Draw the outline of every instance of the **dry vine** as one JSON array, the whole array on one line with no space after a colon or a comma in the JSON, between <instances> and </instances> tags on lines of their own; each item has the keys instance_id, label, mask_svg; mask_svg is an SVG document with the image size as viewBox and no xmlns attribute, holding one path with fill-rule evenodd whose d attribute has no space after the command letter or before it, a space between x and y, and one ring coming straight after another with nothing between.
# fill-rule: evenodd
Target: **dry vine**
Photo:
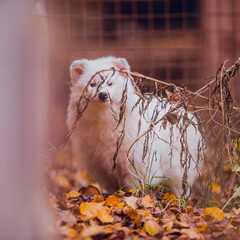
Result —
<instances>
[{"instance_id":1,"label":"dry vine","mask_svg":"<svg viewBox=\"0 0 240 240\"><path fill-rule=\"evenodd\" d=\"M240 108L238 108L234 99L234 93L230 86L232 77L235 77L239 69L240 61L240 57L236 63L232 63L232 67L226 68L229 61L224 62L218 70L215 76L207 78L212 80L198 90L194 92L182 87L178 87L173 84L168 83L134 72L129 72L122 70L112 68L102 70L96 73L91 77L77 103L77 116L72 128L64 140L64 144L74 131L80 118L86 109L90 100L91 96L86 90L96 76L100 76L101 80L97 88L96 95L100 89L102 84L114 75L116 71L125 75L125 83L120 104L119 115L113 110L111 100L110 101L113 117L118 122L116 128L121 127L120 131L120 135L116 143L116 150L113 159L113 166L112 171L115 171L118 153L125 135L125 126L126 118L125 114L127 97L127 86L129 79L135 87L139 99L133 108L139 106L139 114L144 117L144 113L153 99L158 99L160 103L154 111L149 125L149 129L142 134L129 146L128 157L132 148L140 139L144 137L144 147L142 155L142 161L144 161L150 146L150 138L154 136L160 138L154 130L155 125L160 124L164 127L168 121L172 125L176 124L181 133L181 166L185 169L183 180L184 183L192 158L188 148L188 144L186 140L185 132L188 125L191 124L195 126L193 122L188 116L188 112L193 113L198 119L202 134L206 137L208 145L216 149L218 153L218 164L222 164L223 153L222 149L226 149L230 160L232 159L233 151L235 151L233 143L235 140L239 146L240 126ZM169 111L160 118L158 118L159 113L163 107L168 103L173 104ZM150 93L143 93L143 88L148 89L149 83L154 83L154 90ZM204 151L203 143L199 143L199 156L197 161L199 161L201 156L200 152ZM101 74L107 72L111 73L104 78ZM169 145L172 149L172 144L170 141ZM130 161L133 167L135 163ZM139 120L139 130L141 125ZM216 132L218 135L216 138Z\"/></svg>"}]
</instances>

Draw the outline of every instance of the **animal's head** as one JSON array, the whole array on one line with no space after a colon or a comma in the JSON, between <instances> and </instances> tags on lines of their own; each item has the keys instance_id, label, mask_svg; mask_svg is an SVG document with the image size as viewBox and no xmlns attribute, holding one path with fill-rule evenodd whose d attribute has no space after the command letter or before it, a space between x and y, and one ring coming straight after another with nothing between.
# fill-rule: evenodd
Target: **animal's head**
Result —
<instances>
[{"instance_id":1,"label":"animal's head","mask_svg":"<svg viewBox=\"0 0 240 240\"><path fill-rule=\"evenodd\" d=\"M97 59L93 60L89 60L85 59L73 61L70 67L70 71L72 86L72 100L77 102L79 98L83 93L83 91L89 95L90 95L90 102L99 105L109 104L110 101L114 102L118 102L121 100L123 91L126 86L126 81L128 81L127 85L129 85L127 89L132 91L133 89L132 83L126 73L121 73L113 69L125 70L130 72L130 67L126 59L123 58L107 57ZM109 71L103 71L109 69Z\"/></svg>"}]
</instances>

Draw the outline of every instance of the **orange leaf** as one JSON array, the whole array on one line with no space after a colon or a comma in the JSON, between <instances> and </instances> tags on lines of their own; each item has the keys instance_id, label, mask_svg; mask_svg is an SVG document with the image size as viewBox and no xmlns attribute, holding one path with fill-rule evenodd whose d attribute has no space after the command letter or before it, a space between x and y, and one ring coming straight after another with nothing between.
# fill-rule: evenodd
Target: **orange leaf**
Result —
<instances>
[{"instance_id":1,"label":"orange leaf","mask_svg":"<svg viewBox=\"0 0 240 240\"><path fill-rule=\"evenodd\" d=\"M98 194L94 196L94 200L92 201L99 203L104 201L104 197L100 195L98 195Z\"/></svg>"},{"instance_id":2,"label":"orange leaf","mask_svg":"<svg viewBox=\"0 0 240 240\"><path fill-rule=\"evenodd\" d=\"M103 223L111 223L113 222L113 218L109 213L108 208L103 206L97 214L97 218Z\"/></svg>"},{"instance_id":3,"label":"orange leaf","mask_svg":"<svg viewBox=\"0 0 240 240\"><path fill-rule=\"evenodd\" d=\"M97 217L97 213L100 211L103 206L103 203L89 202L91 203L87 202L82 202L80 206L80 213L82 214L81 219L84 221L86 221L92 218Z\"/></svg>"},{"instance_id":4,"label":"orange leaf","mask_svg":"<svg viewBox=\"0 0 240 240\"><path fill-rule=\"evenodd\" d=\"M203 217L205 221L209 222L217 220L215 221L222 221L224 219L224 215L222 210L217 207L210 207L205 209L203 215L202 213L202 217Z\"/></svg>"},{"instance_id":5,"label":"orange leaf","mask_svg":"<svg viewBox=\"0 0 240 240\"><path fill-rule=\"evenodd\" d=\"M109 206L118 206L119 202L119 199L114 195L112 195L108 197L105 201L106 205Z\"/></svg>"}]
</instances>

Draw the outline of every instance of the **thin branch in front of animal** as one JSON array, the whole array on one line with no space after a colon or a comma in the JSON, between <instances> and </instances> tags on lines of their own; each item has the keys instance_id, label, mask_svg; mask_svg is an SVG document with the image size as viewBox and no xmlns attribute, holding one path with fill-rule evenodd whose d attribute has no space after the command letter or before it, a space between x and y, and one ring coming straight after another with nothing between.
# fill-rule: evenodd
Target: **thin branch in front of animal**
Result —
<instances>
[{"instance_id":1,"label":"thin branch in front of animal","mask_svg":"<svg viewBox=\"0 0 240 240\"><path fill-rule=\"evenodd\" d=\"M174 111L182 106L182 104L178 104L177 106L173 108L157 121L154 125L152 123L149 128L136 139L134 141L131 145L127 153L127 156L129 156L129 153L132 148L140 139L151 131L152 131L155 125L156 125L164 119L169 112L173 112Z\"/></svg>"}]
</instances>

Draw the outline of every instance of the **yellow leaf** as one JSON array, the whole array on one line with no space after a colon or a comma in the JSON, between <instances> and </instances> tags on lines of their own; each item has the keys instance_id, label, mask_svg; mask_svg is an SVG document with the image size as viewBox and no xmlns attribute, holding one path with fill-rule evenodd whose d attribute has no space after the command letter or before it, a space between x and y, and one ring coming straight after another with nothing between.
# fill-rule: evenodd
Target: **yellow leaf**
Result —
<instances>
[{"instance_id":1,"label":"yellow leaf","mask_svg":"<svg viewBox=\"0 0 240 240\"><path fill-rule=\"evenodd\" d=\"M75 199L79 197L80 195L80 193L76 191L72 191L68 193L67 192L66 198L69 199Z\"/></svg>"},{"instance_id":2,"label":"yellow leaf","mask_svg":"<svg viewBox=\"0 0 240 240\"><path fill-rule=\"evenodd\" d=\"M163 230L164 232L168 232L172 230L173 225L173 221L171 221L167 222L167 223L163 225Z\"/></svg>"},{"instance_id":3,"label":"yellow leaf","mask_svg":"<svg viewBox=\"0 0 240 240\"><path fill-rule=\"evenodd\" d=\"M112 195L108 197L105 201L106 205L109 206L117 206L119 203L119 199L114 195Z\"/></svg>"},{"instance_id":4,"label":"yellow leaf","mask_svg":"<svg viewBox=\"0 0 240 240\"><path fill-rule=\"evenodd\" d=\"M135 190L131 189L127 192L130 193L134 193L134 191Z\"/></svg>"},{"instance_id":5,"label":"yellow leaf","mask_svg":"<svg viewBox=\"0 0 240 240\"><path fill-rule=\"evenodd\" d=\"M87 202L82 202L80 206L80 213L82 214L81 219L84 221L86 221L95 217L97 217L97 214L101 209L103 205L103 203L89 202L91 203Z\"/></svg>"},{"instance_id":6,"label":"yellow leaf","mask_svg":"<svg viewBox=\"0 0 240 240\"><path fill-rule=\"evenodd\" d=\"M179 201L175 194L171 193L172 192L169 192L165 193L162 200L168 202L170 201L171 202L171 206L179 206Z\"/></svg>"},{"instance_id":7,"label":"yellow leaf","mask_svg":"<svg viewBox=\"0 0 240 240\"><path fill-rule=\"evenodd\" d=\"M150 195L146 195L145 197L141 199L141 201L144 206L144 207L148 208L152 208L155 207L155 203L153 199L152 199Z\"/></svg>"},{"instance_id":8,"label":"yellow leaf","mask_svg":"<svg viewBox=\"0 0 240 240\"><path fill-rule=\"evenodd\" d=\"M97 218L103 223L111 223L113 222L113 218L109 213L108 208L103 206L97 214Z\"/></svg>"},{"instance_id":9,"label":"yellow leaf","mask_svg":"<svg viewBox=\"0 0 240 240\"><path fill-rule=\"evenodd\" d=\"M160 230L160 226L153 220L148 220L148 221L144 223L144 230L151 236L153 236L157 234Z\"/></svg>"},{"instance_id":10,"label":"yellow leaf","mask_svg":"<svg viewBox=\"0 0 240 240\"><path fill-rule=\"evenodd\" d=\"M222 221L224 219L224 215L222 210L217 207L210 207L205 209L203 215L202 213L202 217L203 217L205 221L209 222L217 220L215 221Z\"/></svg>"}]
</instances>

